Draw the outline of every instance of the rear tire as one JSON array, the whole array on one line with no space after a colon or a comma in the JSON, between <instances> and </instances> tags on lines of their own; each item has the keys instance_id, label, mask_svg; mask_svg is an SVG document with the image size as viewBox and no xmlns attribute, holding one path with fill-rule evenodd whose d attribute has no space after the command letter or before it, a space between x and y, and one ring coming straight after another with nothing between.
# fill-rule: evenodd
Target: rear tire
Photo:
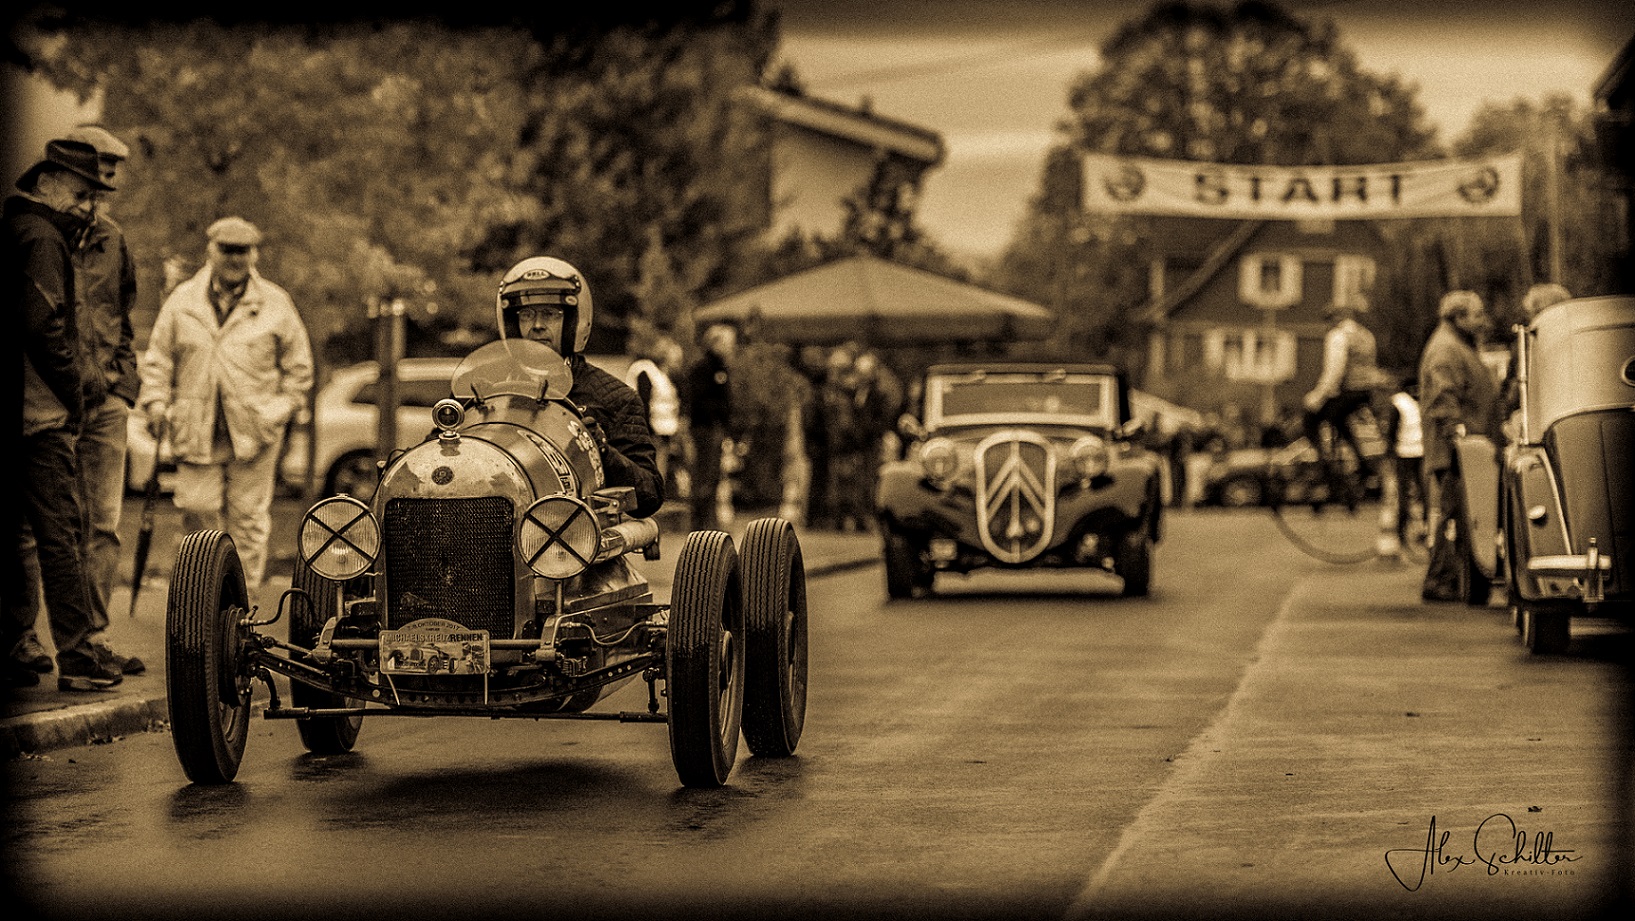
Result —
<instances>
[{"instance_id":1,"label":"rear tire","mask_svg":"<svg viewBox=\"0 0 1635 921\"><path fill-rule=\"evenodd\" d=\"M745 618L737 555L730 536L723 531L706 530L690 532L678 558L672 594L666 650L667 688L672 759L679 778L686 787L718 787L724 784L732 769L739 745L745 682Z\"/></svg>"},{"instance_id":2,"label":"rear tire","mask_svg":"<svg viewBox=\"0 0 1635 921\"><path fill-rule=\"evenodd\" d=\"M807 696L808 650L806 580L802 552L792 525L783 519L769 518L753 521L745 534L740 560L744 585L747 638L746 687L742 731L751 752L757 756L786 757L794 753L803 730Z\"/></svg>"},{"instance_id":3,"label":"rear tire","mask_svg":"<svg viewBox=\"0 0 1635 921\"><path fill-rule=\"evenodd\" d=\"M1521 613L1523 643L1535 655L1554 655L1564 653L1570 644L1570 617L1566 612L1527 606L1522 606Z\"/></svg>"},{"instance_id":4,"label":"rear tire","mask_svg":"<svg viewBox=\"0 0 1635 921\"><path fill-rule=\"evenodd\" d=\"M248 598L242 566L231 538L220 530L193 531L182 540L167 604L167 695L173 742L186 777L196 784L225 784L234 780L246 747L251 703L251 679L247 654L249 649Z\"/></svg>"},{"instance_id":5,"label":"rear tire","mask_svg":"<svg viewBox=\"0 0 1635 921\"><path fill-rule=\"evenodd\" d=\"M292 576L292 588L304 591L306 596L295 596L290 606L290 643L305 648L313 648L323 627L330 617L340 614L336 584L319 576L297 555ZM295 720L303 744L310 753L321 755L343 754L353 750L364 718L357 717L312 717ZM292 680L290 684L291 706L298 708L328 709L354 706L350 700Z\"/></svg>"}]
</instances>

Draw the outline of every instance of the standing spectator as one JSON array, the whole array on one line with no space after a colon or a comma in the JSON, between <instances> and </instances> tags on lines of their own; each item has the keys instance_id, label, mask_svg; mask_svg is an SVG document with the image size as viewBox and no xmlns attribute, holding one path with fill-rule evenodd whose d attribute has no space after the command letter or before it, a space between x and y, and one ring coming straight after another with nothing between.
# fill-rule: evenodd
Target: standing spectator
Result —
<instances>
[{"instance_id":1,"label":"standing spectator","mask_svg":"<svg viewBox=\"0 0 1635 921\"><path fill-rule=\"evenodd\" d=\"M19 507L7 504L15 542L4 584L4 626L10 651L33 616L22 595L36 590L23 574L22 526L25 521L34 532L61 691L99 691L119 684L123 674L91 643L96 623L84 561L83 519L74 442L85 421L85 382L79 355L75 271L70 246L89 224L96 192L113 191L101 175L96 148L76 141L51 141L44 156L16 181L20 194L4 202L5 244L3 267L8 302L23 321L16 389L9 458L21 466ZM39 683L39 671L8 657L6 673L9 688Z\"/></svg>"},{"instance_id":2,"label":"standing spectator","mask_svg":"<svg viewBox=\"0 0 1635 921\"><path fill-rule=\"evenodd\" d=\"M1409 375L1391 396L1384 412L1383 436L1387 453L1392 463L1392 481L1395 492L1394 532L1399 546L1406 547L1424 530L1427 505L1425 501L1423 474L1424 446L1417 379Z\"/></svg>"},{"instance_id":3,"label":"standing spectator","mask_svg":"<svg viewBox=\"0 0 1635 921\"><path fill-rule=\"evenodd\" d=\"M1360 498L1360 484L1368 475L1368 464L1351 421L1353 415L1371 402L1373 389L1378 381L1375 337L1357 319L1368 306L1358 296L1336 301L1325 307L1325 316L1333 324L1325 336L1322 366L1317 382L1304 398L1304 432L1317 455L1330 498L1342 498L1353 510ZM1342 441L1351 446L1359 465L1357 481L1349 484L1343 479L1337 466L1335 453ZM1322 430L1325 424L1332 430L1332 441L1324 440Z\"/></svg>"},{"instance_id":4,"label":"standing spectator","mask_svg":"<svg viewBox=\"0 0 1635 921\"><path fill-rule=\"evenodd\" d=\"M803 444L807 454L808 468L805 522L809 526L816 529L833 529L836 525L835 513L830 495L828 437L829 426L823 400L823 387L827 373L827 355L820 345L807 345L800 350L798 369L808 385L806 398L803 402L801 415Z\"/></svg>"},{"instance_id":5,"label":"standing spectator","mask_svg":"<svg viewBox=\"0 0 1635 921\"><path fill-rule=\"evenodd\" d=\"M686 492L678 488L678 479L685 480L687 475L680 462L680 438L681 408L679 392L673 378L681 367L681 349L673 340L661 337L653 341L627 371L625 381L642 399L647 409L649 426L655 447L659 474L665 484L665 494L679 496Z\"/></svg>"},{"instance_id":6,"label":"standing spectator","mask_svg":"<svg viewBox=\"0 0 1635 921\"><path fill-rule=\"evenodd\" d=\"M136 295L136 272L122 230L108 214L109 191L95 195L89 222L71 251L75 270L76 312L87 415L75 447L85 522L83 555L90 586L95 628L91 643L126 675L143 674L146 665L139 659L114 653L103 634L109 623L110 600L121 554L118 530L123 502L127 420L139 391L130 314ZM116 185L118 167L130 154L126 145L100 126L80 125L62 139L89 144L98 151L99 175L108 186ZM38 623L40 572L32 528L25 528L22 551L26 580L23 601L34 614L23 614L30 624ZM52 666L32 625L19 642L17 657L43 672Z\"/></svg>"},{"instance_id":7,"label":"standing spectator","mask_svg":"<svg viewBox=\"0 0 1635 921\"><path fill-rule=\"evenodd\" d=\"M900 385L895 377L872 350L861 350L853 364L853 400L862 438L860 478L851 489L848 516L860 530L868 530L873 519L873 506L878 483L879 469L885 455L888 440L895 444L895 423L901 411L902 400Z\"/></svg>"},{"instance_id":8,"label":"standing spectator","mask_svg":"<svg viewBox=\"0 0 1635 921\"><path fill-rule=\"evenodd\" d=\"M1474 291L1458 290L1444 295L1439 306L1439 323L1423 350L1418 376L1421 392L1421 413L1429 505L1435 510L1428 529L1431 536L1430 557L1421 595L1425 601L1462 601L1479 594L1460 582L1470 550L1461 512L1463 490L1454 461L1454 442L1461 434L1495 437L1498 387L1493 374L1482 362L1477 348L1479 335L1488 322L1483 302Z\"/></svg>"},{"instance_id":9,"label":"standing spectator","mask_svg":"<svg viewBox=\"0 0 1635 921\"><path fill-rule=\"evenodd\" d=\"M313 362L307 330L288 293L256 270L262 235L254 225L240 217L225 217L207 228L207 265L173 291L161 307L141 363L139 405L157 442L168 429L177 465L173 496L187 530L224 529L237 545L251 599L257 596L264 577L277 463L288 423L305 405L313 380Z\"/></svg>"},{"instance_id":10,"label":"standing spectator","mask_svg":"<svg viewBox=\"0 0 1635 921\"><path fill-rule=\"evenodd\" d=\"M830 353L827 374L820 396L827 425L826 448L828 455L828 491L834 512L834 527L838 530L863 529L872 515L872 495L865 494L869 480L866 470L869 454L869 443L872 438L865 412L865 402L856 365L857 354L853 346L843 345Z\"/></svg>"},{"instance_id":11,"label":"standing spectator","mask_svg":"<svg viewBox=\"0 0 1635 921\"><path fill-rule=\"evenodd\" d=\"M732 430L731 363L737 349L737 333L733 325L718 323L708 327L701 336L702 354L688 370L685 381L684 401L693 447L693 468L691 472L691 530L719 529L718 494L722 479L724 445Z\"/></svg>"}]
</instances>

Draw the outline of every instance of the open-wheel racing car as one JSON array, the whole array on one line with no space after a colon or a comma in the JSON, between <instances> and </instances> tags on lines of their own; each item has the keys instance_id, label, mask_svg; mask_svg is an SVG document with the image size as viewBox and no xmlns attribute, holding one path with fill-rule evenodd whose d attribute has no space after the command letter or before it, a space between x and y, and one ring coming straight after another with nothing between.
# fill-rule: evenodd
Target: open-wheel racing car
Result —
<instances>
[{"instance_id":1,"label":"open-wheel racing car","mask_svg":"<svg viewBox=\"0 0 1635 921\"><path fill-rule=\"evenodd\" d=\"M648 580L626 558L633 552L657 559L660 531L652 519L630 517L633 489L604 486L600 455L579 408L567 399L572 373L566 362L546 345L512 338L487 345L470 354L453 374L452 396L432 409L434 430L425 441L388 459L370 504L345 495L318 501L301 521L293 579L273 618L257 620L231 536L213 529L188 534L181 545L167 605L167 688L174 745L187 778L202 785L233 781L246 748L254 681L269 692L265 718L293 720L307 750L324 755L352 751L364 719L382 716L585 719L667 723L672 761L683 785L706 788L726 783L742 737L756 756L792 755L804 725L807 675L806 585L801 549L791 524L775 517L752 521L737 546L724 530L690 532L678 554L669 604L654 603ZM590 707L638 676L648 685L646 709L599 713ZM287 642L262 631L287 615ZM274 675L289 680L288 700L281 699Z\"/></svg>"},{"instance_id":2,"label":"open-wheel racing car","mask_svg":"<svg viewBox=\"0 0 1635 921\"><path fill-rule=\"evenodd\" d=\"M1136 443L1142 423L1132 418L1127 378L1111 365L1080 363L999 362L933 365L925 374L920 418L905 418L906 457L882 465L876 504L883 537L887 592L894 599L932 592L938 572L967 573L980 568L1101 568L1122 577L1125 596L1149 594L1155 546L1161 537L1160 457Z\"/></svg>"},{"instance_id":3,"label":"open-wheel racing car","mask_svg":"<svg viewBox=\"0 0 1635 921\"><path fill-rule=\"evenodd\" d=\"M1560 654L1570 645L1570 618L1596 616L1630 621L1635 615L1635 396L1635 297L1584 297L1548 307L1517 331L1515 376L1521 400L1511 424L1514 435L1497 465L1490 441L1462 437L1456 451L1466 489L1464 504L1472 537L1466 580L1475 587L1467 601L1485 604L1490 582L1503 581L1513 620L1529 651Z\"/></svg>"}]
</instances>

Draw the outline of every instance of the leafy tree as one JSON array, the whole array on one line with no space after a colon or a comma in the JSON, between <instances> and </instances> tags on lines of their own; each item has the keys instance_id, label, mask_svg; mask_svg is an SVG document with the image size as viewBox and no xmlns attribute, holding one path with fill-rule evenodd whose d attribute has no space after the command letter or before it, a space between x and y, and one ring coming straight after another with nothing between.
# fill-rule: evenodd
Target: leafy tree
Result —
<instances>
[{"instance_id":1,"label":"leafy tree","mask_svg":"<svg viewBox=\"0 0 1635 921\"><path fill-rule=\"evenodd\" d=\"M363 322L369 302L402 297L424 318L480 308L492 283L474 278L462 258L486 223L527 208L504 184L520 100L510 68L531 54L526 34L513 29L453 29L433 23L330 23L323 26L111 20L73 19L48 24L32 62L38 71L86 99L101 95L104 123L131 143L132 157L117 210L128 230L146 293L161 291L160 268L168 258L196 267L202 262L203 230L220 215L239 214L257 223L268 237L261 266L268 276L291 290L319 343Z\"/></svg>"},{"instance_id":2,"label":"leafy tree","mask_svg":"<svg viewBox=\"0 0 1635 921\"><path fill-rule=\"evenodd\" d=\"M1107 355L1135 368L1141 362L1140 333L1132 312L1147 300L1144 273L1152 242L1149 221L1079 214L1078 154L1084 151L1243 164L1349 164L1412 159L1434 153L1436 140L1410 85L1363 71L1330 22L1310 22L1271 3L1252 0L1227 7L1188 2L1163 2L1119 28L1102 47L1099 65L1076 79L1067 91L1069 111L1058 127L1062 140L1042 167L1040 188L997 270L1000 283L1017 294L1056 306L1064 312L1057 347L1083 354Z\"/></svg>"},{"instance_id":3,"label":"leafy tree","mask_svg":"<svg viewBox=\"0 0 1635 921\"><path fill-rule=\"evenodd\" d=\"M776 21L743 0L718 4L680 4L662 20L557 22L543 17L532 28L539 50L520 75L525 107L513 187L536 205L534 209L493 225L474 254L476 267L493 273L523 256L549 251L569 260L590 278L600 319L592 348L620 348L634 318L661 329L675 329L681 341L691 343L691 308L722 287L734 261L759 235L755 209L744 207L747 190L741 164L752 160L760 140L755 127L732 102L732 90L758 81L776 42Z\"/></svg>"}]
</instances>

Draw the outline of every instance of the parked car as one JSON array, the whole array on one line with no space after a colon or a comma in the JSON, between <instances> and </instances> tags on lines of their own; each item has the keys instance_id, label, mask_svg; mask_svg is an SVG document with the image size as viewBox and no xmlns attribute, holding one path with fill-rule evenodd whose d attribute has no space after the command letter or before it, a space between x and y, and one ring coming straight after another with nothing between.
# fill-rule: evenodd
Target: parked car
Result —
<instances>
[{"instance_id":1,"label":"parked car","mask_svg":"<svg viewBox=\"0 0 1635 921\"><path fill-rule=\"evenodd\" d=\"M1213 455L1204 472L1200 493L1202 504L1232 508L1265 506L1277 501L1293 505L1305 504L1322 498L1315 492L1321 481L1321 470L1316 452L1307 438L1300 436L1284 447L1232 449ZM1369 469L1363 480L1362 497L1376 500L1380 494L1384 467L1388 460L1383 439L1374 420L1366 414L1353 422ZM1346 451L1341 454L1342 469L1349 475L1356 473L1351 453Z\"/></svg>"},{"instance_id":2,"label":"parked car","mask_svg":"<svg viewBox=\"0 0 1635 921\"><path fill-rule=\"evenodd\" d=\"M894 599L932 592L938 572L1081 566L1106 570L1122 577L1125 595L1146 595L1150 590L1154 549L1161 536L1160 457L1137 443L1143 424L1132 417L1129 386L1123 373L1109 365L1006 362L935 365L925 373L920 417L905 420L905 459L886 462L881 469L876 508L883 534L887 593Z\"/></svg>"},{"instance_id":3,"label":"parked car","mask_svg":"<svg viewBox=\"0 0 1635 921\"><path fill-rule=\"evenodd\" d=\"M1516 355L1520 403L1511 427L1515 434L1495 465L1493 445L1485 439L1461 439L1456 455L1467 489L1465 504L1472 533L1471 582L1503 581L1515 624L1527 648L1534 653L1560 653L1570 645L1570 618L1589 616L1613 617L1628 621L1635 613L1635 490L1631 490L1631 471L1635 471L1635 298L1625 296L1574 299L1547 308L1518 332ZM1485 592L1466 600L1485 604Z\"/></svg>"},{"instance_id":4,"label":"parked car","mask_svg":"<svg viewBox=\"0 0 1635 921\"><path fill-rule=\"evenodd\" d=\"M266 685L265 720L294 720L303 745L318 755L353 751L365 721L391 716L540 720L567 719L667 723L672 762L683 786L712 788L726 783L743 738L753 755L792 756L804 728L807 679L807 594L802 555L792 524L776 517L751 521L739 542L722 530L694 530L680 545L669 603L659 603L629 553L657 558L660 534L656 519L632 517L634 488L604 486L599 452L578 407L566 399L573 372L549 347L525 340L504 340L479 348L460 364L444 398L422 420L436 435L390 458L370 499L334 495L313 504L298 527L292 584L275 617L251 617L242 569L231 538L215 529L192 532L180 545L167 607L167 694L172 740L185 776L199 785L231 783L241 765L250 731L253 682ZM592 706L634 679L647 684L646 709L592 712ZM287 642L261 630L287 623Z\"/></svg>"}]
</instances>

